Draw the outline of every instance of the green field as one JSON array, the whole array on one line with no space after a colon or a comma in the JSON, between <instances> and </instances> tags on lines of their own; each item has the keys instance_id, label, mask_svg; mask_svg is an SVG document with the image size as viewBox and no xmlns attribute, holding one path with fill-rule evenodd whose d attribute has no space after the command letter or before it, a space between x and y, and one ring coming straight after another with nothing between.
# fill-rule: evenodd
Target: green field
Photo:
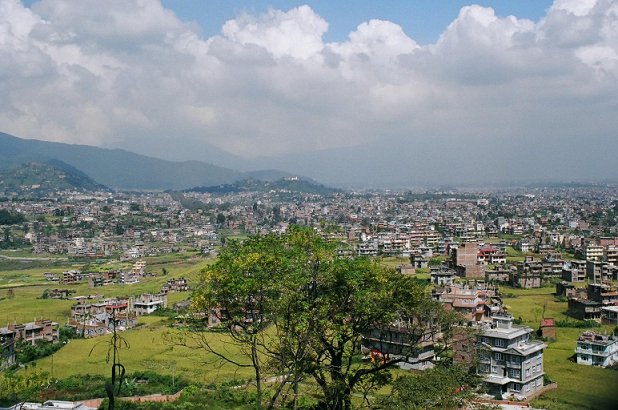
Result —
<instances>
[{"instance_id":1,"label":"green field","mask_svg":"<svg viewBox=\"0 0 618 410\"><path fill-rule=\"evenodd\" d=\"M133 285L114 285L90 289L86 283L75 285L63 285L44 281L42 274L47 271L61 272L78 266L31 267L19 265L10 269L0 269L0 323L32 321L36 317L49 318L64 324L74 300L38 299L46 288L73 288L77 295L101 294L107 297L139 294L145 292L157 292L168 278L186 276L194 285L200 270L213 260L192 256L177 259L167 256L147 259L147 271L157 276L143 278L141 283ZM176 346L167 341L166 335L173 330L165 318L154 316L139 318L140 326L122 333L130 345L130 349L123 349L120 354L128 372L150 370L184 377L196 383L219 383L233 379L248 380L252 375L251 368L240 368L219 362L202 350ZM558 383L559 388L532 402L535 407L550 409L607 409L618 408L618 371L578 365L569 360L574 353L576 339L584 329L557 328L557 341L549 343L545 353L545 371L550 378ZM60 378L73 374L109 374L110 365L105 362L108 337L72 340L52 357L42 359L25 371L45 370ZM566 302L555 301L552 287L536 289L519 289L503 288L502 293L511 295L502 300L515 318L521 318L526 325L537 329L542 316L565 320ZM215 334L215 344L236 358L242 359L240 352L223 336ZM169 294L170 305L189 296L186 292ZM383 262L392 267L408 261L401 258L385 258ZM100 265L104 269L118 266L118 262ZM8 297L8 288L12 288L13 298Z\"/></svg>"},{"instance_id":2,"label":"green field","mask_svg":"<svg viewBox=\"0 0 618 410\"><path fill-rule=\"evenodd\" d=\"M183 377L194 382L206 384L217 383L233 379L246 380L252 376L252 368L241 368L221 362L211 355L202 350L178 346L168 341L167 333L176 331L169 327L163 318L151 316L139 319L143 326L120 333L129 345L129 349L121 348L119 357L128 372L147 370ZM110 374L110 364L105 361L111 335L97 338L72 340L53 356L53 377L61 378L74 374ZM237 360L244 360L238 348L230 343L226 336L219 334L213 334L211 339L216 347L227 352ZM52 357L37 361L36 369L52 372Z\"/></svg>"},{"instance_id":3,"label":"green field","mask_svg":"<svg viewBox=\"0 0 618 410\"><path fill-rule=\"evenodd\" d=\"M585 329L579 328L557 328L557 341L549 343L544 356L544 365L546 374L554 381L558 382L558 389L549 392L532 403L538 408L563 410L572 409L618 409L618 371L576 364L569 359L574 355L576 340ZM555 289L547 287L538 289L502 289L502 293L511 293L518 297L512 298L505 298L503 301L515 318L521 317L525 324L537 330L544 311L544 317L552 317L558 320L566 319L567 302L556 302L552 293ZM592 330L612 332L613 327L605 327Z\"/></svg>"},{"instance_id":4,"label":"green field","mask_svg":"<svg viewBox=\"0 0 618 410\"><path fill-rule=\"evenodd\" d=\"M0 322L4 326L10 322L27 322L41 317L51 319L62 324L66 323L70 310L70 306L75 302L71 300L39 299L45 289L53 289L57 288L75 290L75 296L97 294L106 297L112 297L138 295L142 293L157 293L165 282L171 278L183 276L187 278L190 284L196 280L200 270L204 268L212 260L201 258L195 258L191 260L169 261L163 264L161 258L152 260L145 258L148 264L146 270L158 276L142 278L140 283L130 285L118 284L94 288L90 288L87 282L73 285L65 285L54 282L45 281L43 273L47 271L58 273L70 269L77 269L81 265L67 266L66 268L9 270L0 270ZM173 293L169 295L168 302L170 306L174 303L187 298L189 293ZM109 269L118 268L118 263L101 265ZM13 292L13 298L9 294L9 288ZM163 277L163 269L168 273Z\"/></svg>"}]
</instances>

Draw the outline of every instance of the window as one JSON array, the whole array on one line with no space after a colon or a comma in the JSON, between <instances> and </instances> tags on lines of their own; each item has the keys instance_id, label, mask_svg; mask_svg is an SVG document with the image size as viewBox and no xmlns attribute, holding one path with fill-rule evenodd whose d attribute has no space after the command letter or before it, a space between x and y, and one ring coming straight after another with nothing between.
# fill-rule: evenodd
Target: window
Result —
<instances>
[{"instance_id":1,"label":"window","mask_svg":"<svg viewBox=\"0 0 618 410\"><path fill-rule=\"evenodd\" d=\"M503 339L496 338L495 341L495 346L498 347L502 347L506 346L505 340Z\"/></svg>"},{"instance_id":2,"label":"window","mask_svg":"<svg viewBox=\"0 0 618 410\"><path fill-rule=\"evenodd\" d=\"M504 360L504 355L501 353L495 353L495 360L501 361Z\"/></svg>"},{"instance_id":3,"label":"window","mask_svg":"<svg viewBox=\"0 0 618 410\"><path fill-rule=\"evenodd\" d=\"M515 378L520 378L521 374L520 370L516 369L511 369L511 373L510 377Z\"/></svg>"}]
</instances>

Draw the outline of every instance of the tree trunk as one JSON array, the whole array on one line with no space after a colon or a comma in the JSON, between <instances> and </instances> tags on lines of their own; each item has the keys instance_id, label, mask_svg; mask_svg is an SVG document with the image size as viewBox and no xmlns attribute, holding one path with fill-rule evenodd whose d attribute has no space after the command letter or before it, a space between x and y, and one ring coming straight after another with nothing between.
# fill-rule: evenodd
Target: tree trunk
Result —
<instances>
[{"instance_id":1,"label":"tree trunk","mask_svg":"<svg viewBox=\"0 0 618 410\"><path fill-rule=\"evenodd\" d=\"M261 371L256 344L258 343L255 337L252 339L251 352L251 356L253 365L255 370L255 374L257 394L257 409L262 410L262 392L261 375Z\"/></svg>"}]
</instances>

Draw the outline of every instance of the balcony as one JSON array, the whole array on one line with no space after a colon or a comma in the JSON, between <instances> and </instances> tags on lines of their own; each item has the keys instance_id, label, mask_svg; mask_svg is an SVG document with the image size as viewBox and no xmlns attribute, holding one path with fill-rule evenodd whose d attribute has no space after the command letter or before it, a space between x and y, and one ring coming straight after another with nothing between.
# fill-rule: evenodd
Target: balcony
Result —
<instances>
[{"instance_id":1,"label":"balcony","mask_svg":"<svg viewBox=\"0 0 618 410\"><path fill-rule=\"evenodd\" d=\"M579 347L575 349L576 354L583 354L597 356L607 357L611 354L610 353L606 351L595 350L591 349L583 349Z\"/></svg>"}]
</instances>

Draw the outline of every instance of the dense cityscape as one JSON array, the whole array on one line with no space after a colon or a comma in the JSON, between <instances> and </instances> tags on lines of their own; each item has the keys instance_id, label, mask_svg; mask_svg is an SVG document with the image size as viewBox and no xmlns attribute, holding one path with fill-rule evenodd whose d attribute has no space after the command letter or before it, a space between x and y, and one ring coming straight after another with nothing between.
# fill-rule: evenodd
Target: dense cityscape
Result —
<instances>
[{"instance_id":1,"label":"dense cityscape","mask_svg":"<svg viewBox=\"0 0 618 410\"><path fill-rule=\"evenodd\" d=\"M178 329L191 308L192 289L202 286L199 271L232 241L286 234L295 226L304 226L335 247L339 258L366 257L429 286L432 300L459 316L458 323L475 327L477 342L451 335L449 343L442 331L431 332L432 337L420 343L421 351L403 353L406 333L371 331L362 335L363 355L399 357L396 368L419 371L432 370L447 352L454 362L471 363L470 346L487 346L488 352L480 351L474 369L484 378L485 397L529 401L557 386L555 370L543 362L543 352L557 340L564 343L568 337L575 363L611 368L618 362L618 340L612 335L618 319L616 283L618 279L618 192L615 186L559 184L555 186L500 189L449 189L425 191L337 191L289 176L284 189L274 182L265 184L269 189L255 188L255 181L246 181L244 189L224 189L224 193L196 191L145 193L109 191L44 191L44 195L31 186L30 196L5 191L0 207L3 231L0 241L3 274L0 278L2 315L7 326L1 328L3 369L19 367L72 348L69 337L89 339L143 326L141 316L165 313ZM23 289L36 290L37 319L30 323L12 304ZM543 305L527 311L516 305L529 291L542 289ZM206 329L225 325L225 315L215 308L203 319ZM71 301L51 316L45 316L47 300ZM179 262L188 267L182 277L171 274ZM28 353L27 345L36 346L35 352ZM58 346L45 351L45 344ZM441 344L452 344L445 351Z\"/></svg>"}]
</instances>

